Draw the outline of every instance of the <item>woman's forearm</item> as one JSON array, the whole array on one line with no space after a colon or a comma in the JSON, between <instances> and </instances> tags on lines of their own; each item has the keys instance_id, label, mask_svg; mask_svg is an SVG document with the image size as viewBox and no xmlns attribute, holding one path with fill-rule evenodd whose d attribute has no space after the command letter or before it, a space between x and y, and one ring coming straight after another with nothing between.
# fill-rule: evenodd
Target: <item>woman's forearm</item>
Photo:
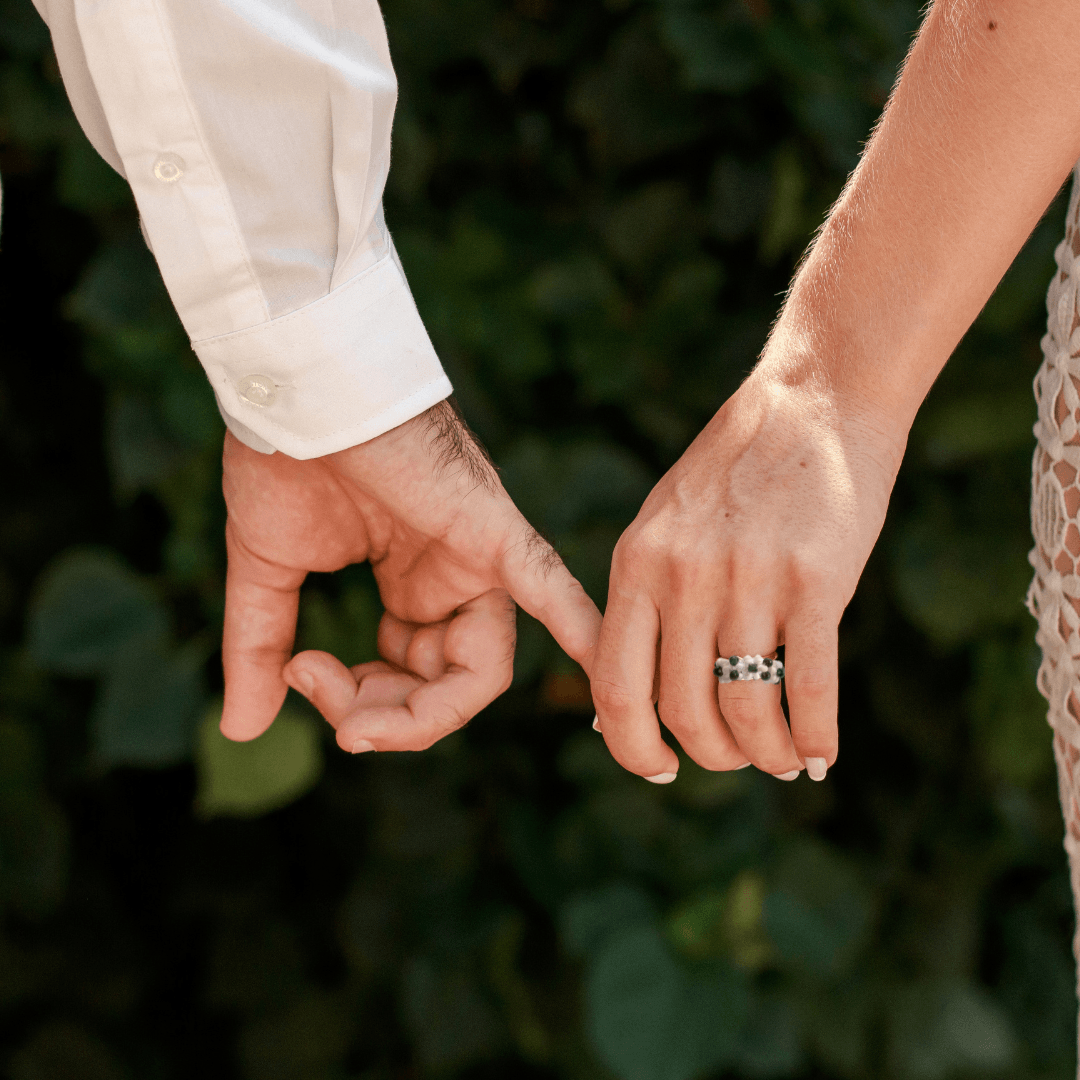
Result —
<instances>
[{"instance_id":1,"label":"woman's forearm","mask_svg":"<svg viewBox=\"0 0 1080 1080\"><path fill-rule=\"evenodd\" d=\"M762 363L786 382L817 384L869 414L888 436L902 443L918 407L949 355L979 312L1080 155L1080 0L939 0L929 13L875 134L796 279Z\"/></svg>"}]
</instances>

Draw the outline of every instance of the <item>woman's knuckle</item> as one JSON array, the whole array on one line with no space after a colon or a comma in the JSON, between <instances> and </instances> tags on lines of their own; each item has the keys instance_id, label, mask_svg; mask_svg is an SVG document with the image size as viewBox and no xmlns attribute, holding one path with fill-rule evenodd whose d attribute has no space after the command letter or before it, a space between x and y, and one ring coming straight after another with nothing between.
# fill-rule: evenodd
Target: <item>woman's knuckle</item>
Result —
<instances>
[{"instance_id":1,"label":"woman's knuckle","mask_svg":"<svg viewBox=\"0 0 1080 1080\"><path fill-rule=\"evenodd\" d=\"M792 557L790 565L790 577L794 591L799 595L811 597L827 597L834 591L835 571L818 557L805 553L798 553Z\"/></svg>"},{"instance_id":2,"label":"woman's knuckle","mask_svg":"<svg viewBox=\"0 0 1080 1080\"><path fill-rule=\"evenodd\" d=\"M601 678L594 678L591 683L591 692L594 704L606 711L621 712L630 707L633 701L633 696L625 685L611 679Z\"/></svg>"},{"instance_id":3,"label":"woman's knuckle","mask_svg":"<svg viewBox=\"0 0 1080 1080\"><path fill-rule=\"evenodd\" d=\"M692 737L697 735L703 726L700 719L692 706L683 695L666 693L661 689L657 707L661 719L665 725L681 736Z\"/></svg>"},{"instance_id":4,"label":"woman's knuckle","mask_svg":"<svg viewBox=\"0 0 1080 1080\"><path fill-rule=\"evenodd\" d=\"M810 667L804 668L798 666L786 673L789 691L796 692L803 701L808 699L821 700L828 698L833 692L835 680L831 673L821 668Z\"/></svg>"},{"instance_id":5,"label":"woman's knuckle","mask_svg":"<svg viewBox=\"0 0 1080 1080\"><path fill-rule=\"evenodd\" d=\"M726 693L722 705L722 711L725 718L729 723L738 726L749 726L755 724L760 718L760 705L748 695L740 691Z\"/></svg>"}]
</instances>

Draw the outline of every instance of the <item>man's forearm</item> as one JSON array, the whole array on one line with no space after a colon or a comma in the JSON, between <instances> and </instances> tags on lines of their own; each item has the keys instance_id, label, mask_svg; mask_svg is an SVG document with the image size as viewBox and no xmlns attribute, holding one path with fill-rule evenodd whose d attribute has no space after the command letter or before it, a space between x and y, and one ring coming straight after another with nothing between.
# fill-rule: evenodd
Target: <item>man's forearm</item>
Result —
<instances>
[{"instance_id":1,"label":"man's forearm","mask_svg":"<svg viewBox=\"0 0 1080 1080\"><path fill-rule=\"evenodd\" d=\"M918 407L947 358L971 324L1080 155L1080 2L1076 0L938 0L927 18L876 133L796 279L763 361L786 381L819 383L858 409L868 409L887 434L902 443Z\"/></svg>"}]
</instances>

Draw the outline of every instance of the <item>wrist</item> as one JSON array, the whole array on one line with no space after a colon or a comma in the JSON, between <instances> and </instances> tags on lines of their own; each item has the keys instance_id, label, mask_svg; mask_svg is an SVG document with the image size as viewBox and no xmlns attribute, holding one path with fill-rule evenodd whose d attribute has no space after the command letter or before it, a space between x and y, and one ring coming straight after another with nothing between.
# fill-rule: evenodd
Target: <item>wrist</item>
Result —
<instances>
[{"instance_id":1,"label":"wrist","mask_svg":"<svg viewBox=\"0 0 1080 1080\"><path fill-rule=\"evenodd\" d=\"M914 302L867 275L853 274L834 237L824 234L793 285L784 308L770 336L755 374L778 386L785 386L826 403L845 424L854 424L875 435L875 441L902 453L917 411L956 343L951 334L943 336L940 322Z\"/></svg>"},{"instance_id":2,"label":"wrist","mask_svg":"<svg viewBox=\"0 0 1080 1080\"><path fill-rule=\"evenodd\" d=\"M820 327L794 327L780 319L750 379L767 399L790 402L807 423L827 427L842 444L860 447L895 477L906 448L908 435L922 395L910 394L906 402L901 401L894 381L879 377L880 356L862 353L854 336L825 331Z\"/></svg>"}]
</instances>

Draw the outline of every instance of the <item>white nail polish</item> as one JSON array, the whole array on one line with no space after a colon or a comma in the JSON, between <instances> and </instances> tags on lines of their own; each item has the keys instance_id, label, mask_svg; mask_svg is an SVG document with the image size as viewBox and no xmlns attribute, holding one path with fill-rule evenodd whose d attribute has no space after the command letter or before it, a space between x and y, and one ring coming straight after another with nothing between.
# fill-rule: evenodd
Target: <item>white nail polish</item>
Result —
<instances>
[{"instance_id":1,"label":"white nail polish","mask_svg":"<svg viewBox=\"0 0 1080 1080\"><path fill-rule=\"evenodd\" d=\"M656 784L670 784L676 777L678 773L672 772L668 772L646 777L645 778L648 782Z\"/></svg>"},{"instance_id":2,"label":"white nail polish","mask_svg":"<svg viewBox=\"0 0 1080 1080\"><path fill-rule=\"evenodd\" d=\"M827 763L825 758L806 758L805 762L807 773L811 780L820 781L825 778L827 770Z\"/></svg>"},{"instance_id":3,"label":"white nail polish","mask_svg":"<svg viewBox=\"0 0 1080 1080\"><path fill-rule=\"evenodd\" d=\"M782 774L774 774L775 778L785 781L794 781L799 775L801 770L796 769Z\"/></svg>"},{"instance_id":4,"label":"white nail polish","mask_svg":"<svg viewBox=\"0 0 1080 1080\"><path fill-rule=\"evenodd\" d=\"M747 762L737 767L733 771L740 771L749 767L752 765L752 762L748 761Z\"/></svg>"},{"instance_id":5,"label":"white nail polish","mask_svg":"<svg viewBox=\"0 0 1080 1080\"><path fill-rule=\"evenodd\" d=\"M375 749L374 745L368 741L362 739L353 744L352 753L360 753L374 751Z\"/></svg>"},{"instance_id":6,"label":"white nail polish","mask_svg":"<svg viewBox=\"0 0 1080 1080\"><path fill-rule=\"evenodd\" d=\"M592 722L592 727L594 731L600 732L601 730L600 724L597 716L594 715L594 718Z\"/></svg>"}]
</instances>

